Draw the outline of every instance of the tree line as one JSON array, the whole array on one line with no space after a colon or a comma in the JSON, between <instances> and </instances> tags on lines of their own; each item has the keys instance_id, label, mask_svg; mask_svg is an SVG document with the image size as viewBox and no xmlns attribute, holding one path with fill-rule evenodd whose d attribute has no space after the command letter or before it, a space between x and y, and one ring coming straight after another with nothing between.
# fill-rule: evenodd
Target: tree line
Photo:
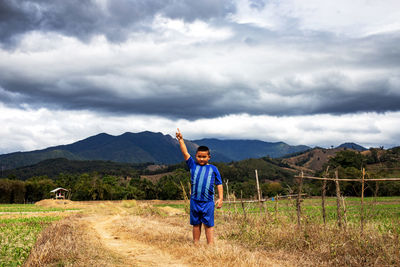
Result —
<instances>
[{"instance_id":1,"label":"tree line","mask_svg":"<svg viewBox=\"0 0 400 267\"><path fill-rule=\"evenodd\" d=\"M322 176L335 177L335 171L338 171L338 175L339 179L353 179L362 177L362 169L366 168L366 174L365 179L372 178L396 178L400 177L400 146L387 150L372 148L365 154L351 150L340 151L325 164L323 169L315 176ZM400 182L391 182L383 181L381 182L367 182L364 192L365 196L400 196ZM341 182L340 184L343 195L350 196L359 196L361 191L361 183L357 182ZM315 195L320 195L321 181L310 181L305 187ZM327 185L328 194L335 195L335 184L329 181ZM329 166L328 174L324 173L328 166Z\"/></svg>"},{"instance_id":2,"label":"tree line","mask_svg":"<svg viewBox=\"0 0 400 267\"><path fill-rule=\"evenodd\" d=\"M70 191L68 197L72 200L99 200L142 199L183 199L185 191L188 195L190 191L190 174L184 163L168 166L164 170L160 169L153 173L143 168L134 168L123 165L117 166L107 162L105 166L112 167L112 172L106 172L107 168L103 168L101 172L96 171L77 173L62 173L50 176L45 175L35 176L25 180L20 180L14 176L0 179L0 203L30 203L51 197L50 191L58 187L62 187ZM299 173L291 169L280 159L273 159L269 157L258 159L251 159L229 163L215 163L220 171L224 184L229 180L229 192L239 198L256 198L256 184L254 170L258 170L260 185L263 197L271 197L281 194L288 194L296 192L296 183L293 176ZM338 170L339 178L354 178L361 177L361 168L367 167L368 178L391 177L400 177L400 149L396 149L385 151L378 149L371 149L369 155L364 155L358 152L347 150L339 152L326 163L324 171L329 164L329 171L328 176L334 177L334 171ZM383 196L389 196L400 195L400 182L395 182L368 183L365 192L366 196L378 195ZM309 195L321 195L321 181L304 181L303 191ZM343 195L356 196L360 193L360 183L342 182L341 187ZM169 172L156 182L141 178L141 174L152 174L163 172ZM327 195L335 195L335 185L328 182ZM67 162L69 166L73 164L82 167L78 162ZM323 169L317 176L324 176ZM52 173L56 172L53 167ZM56 161L61 164L61 160Z\"/></svg>"}]
</instances>

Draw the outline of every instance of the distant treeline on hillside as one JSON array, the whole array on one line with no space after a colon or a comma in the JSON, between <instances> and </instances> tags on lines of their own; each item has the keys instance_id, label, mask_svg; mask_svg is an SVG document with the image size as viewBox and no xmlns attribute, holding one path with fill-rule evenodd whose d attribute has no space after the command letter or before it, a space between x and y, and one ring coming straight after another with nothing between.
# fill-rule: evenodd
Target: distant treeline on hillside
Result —
<instances>
[{"instance_id":1,"label":"distant treeline on hillside","mask_svg":"<svg viewBox=\"0 0 400 267\"><path fill-rule=\"evenodd\" d=\"M47 160L36 165L3 172L8 175L0 178L0 203L21 203L34 202L51 197L50 191L59 186L69 190L69 199L74 200L109 200L132 199L183 199L183 192L190 193L190 174L184 162L174 165L159 167L152 171L148 170L149 164L134 165L100 161L72 161L64 159L57 159L53 160ZM250 159L229 163L216 163L225 184L229 179L229 190L231 197L256 198L255 168L258 170L259 179L263 197L271 197L280 194L291 194L297 192L297 184L294 178L300 172L286 163L285 159L276 159L268 157L257 159ZM334 177L336 169L339 174L339 178L359 178L362 174L362 167L367 169L367 178L400 177L400 148L394 148L389 150L377 149L371 149L362 153L351 150L340 151L324 163L322 172L313 174L319 176L323 175L323 171L329 166L328 176ZM391 196L400 195L400 182L368 182L365 191L366 196ZM347 182L340 182L342 194L346 196L359 196L361 183ZM321 195L321 181L304 181L303 191L309 195ZM161 178L153 182L141 176L159 173ZM327 195L335 195L335 187L333 183L328 182Z\"/></svg>"},{"instance_id":2,"label":"distant treeline on hillside","mask_svg":"<svg viewBox=\"0 0 400 267\"><path fill-rule=\"evenodd\" d=\"M105 200L128 199L183 199L183 185L186 192L190 193L190 174L184 162L174 165L165 166L154 171L149 171L148 164L136 165L97 161L93 162L72 161L64 159L45 160L37 165L7 171L7 178L0 179L0 203L17 203L32 202L51 197L50 191L58 186L69 190L69 197L73 200ZM229 180L230 192L248 198L254 197L256 185L254 175L254 171L257 167L264 196L272 196L284 192L284 186L292 183L295 172L286 170L282 166L288 167L278 159L265 158L261 159L250 159L230 164L216 163L220 171L224 181ZM163 173L169 173L154 183L140 176L144 175ZM58 174L57 170L64 171Z\"/></svg>"}]
</instances>

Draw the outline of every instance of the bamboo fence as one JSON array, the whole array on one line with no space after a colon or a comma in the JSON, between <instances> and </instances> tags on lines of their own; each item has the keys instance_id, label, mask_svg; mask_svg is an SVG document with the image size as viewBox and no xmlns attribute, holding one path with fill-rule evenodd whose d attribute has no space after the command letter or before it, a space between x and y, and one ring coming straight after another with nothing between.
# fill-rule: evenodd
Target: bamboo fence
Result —
<instances>
[{"instance_id":1,"label":"bamboo fence","mask_svg":"<svg viewBox=\"0 0 400 267\"><path fill-rule=\"evenodd\" d=\"M386 181L390 182L395 181L400 181L400 178L370 178L366 179L366 173L365 169L362 169L362 178L339 178L338 171L335 171L335 178L326 177L328 176L329 165L322 177L307 176L302 172L298 175L293 177L297 180L298 186L297 194L280 195L270 198L263 198L258 177L258 171L255 169L256 186L256 190L257 199L247 200L243 200L242 191L240 200L236 200L236 197L233 201L230 196L228 184L229 180L225 183L227 191L227 200L228 208L237 203L240 203L243 210L245 220L248 212L246 212L245 203L259 203L260 213L261 214L263 208L267 216L268 213L264 203L267 201L275 201L274 207L275 217L276 219L278 212L278 200L286 198L292 198L296 200L297 226L301 228L302 209L301 205L303 196L304 197L308 195L303 192L303 180L306 179L319 180L323 181L321 191L321 199L323 223L326 224L326 190L327 182L330 181L334 182L336 191L337 219L337 227L346 229L347 225L346 205L344 197L341 195L340 182L361 182L361 202L360 219L361 235L364 231L365 217L364 199L365 183L372 182L382 182Z\"/></svg>"}]
</instances>

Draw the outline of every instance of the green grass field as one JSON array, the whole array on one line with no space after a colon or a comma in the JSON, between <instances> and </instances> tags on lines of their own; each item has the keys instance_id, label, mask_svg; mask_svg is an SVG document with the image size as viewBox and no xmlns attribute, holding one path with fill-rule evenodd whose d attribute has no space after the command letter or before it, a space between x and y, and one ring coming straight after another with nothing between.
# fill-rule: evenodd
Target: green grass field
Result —
<instances>
[{"instance_id":1,"label":"green grass field","mask_svg":"<svg viewBox=\"0 0 400 267\"><path fill-rule=\"evenodd\" d=\"M0 216L2 214L1 213L10 212L53 212L58 211L62 212L68 210L78 210L76 209L69 209L61 208L49 207L45 207L37 206L33 204L0 204Z\"/></svg>"},{"instance_id":2,"label":"green grass field","mask_svg":"<svg viewBox=\"0 0 400 267\"><path fill-rule=\"evenodd\" d=\"M38 236L44 228L54 221L60 220L63 216L59 216L67 209L59 208L52 208L36 206L32 204L0 204L0 267L11 266L18 266L22 265L28 256L32 247L35 243Z\"/></svg>"},{"instance_id":3,"label":"green grass field","mask_svg":"<svg viewBox=\"0 0 400 267\"><path fill-rule=\"evenodd\" d=\"M383 229L388 225L393 223L393 221L400 220L400 197L383 197L373 198L364 198L364 204L365 218L366 222L375 223L378 227ZM269 201L265 202L265 207L268 211L270 216L274 216L276 211L281 216L285 216L295 222L297 218L296 199L284 199L277 201ZM308 220L323 223L321 198L307 198L302 201L302 217ZM356 197L345 197L347 223L356 224L360 222L361 206L361 199ZM337 216L337 209L336 198L330 197L325 201L326 213L326 219L328 223L332 223L336 222ZM241 203L230 204L225 202L221 212L224 213L243 213L243 211ZM260 213L260 207L259 203L245 203L245 209L247 214L256 214ZM184 204L158 204L159 207L168 206L180 209L184 209ZM266 212L263 207L262 213Z\"/></svg>"}]
</instances>

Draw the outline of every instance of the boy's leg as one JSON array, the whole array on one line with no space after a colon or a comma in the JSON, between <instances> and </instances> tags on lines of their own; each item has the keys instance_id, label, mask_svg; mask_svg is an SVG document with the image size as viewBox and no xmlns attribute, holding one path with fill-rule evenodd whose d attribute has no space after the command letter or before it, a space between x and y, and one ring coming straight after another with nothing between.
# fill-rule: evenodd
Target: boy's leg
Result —
<instances>
[{"instance_id":1,"label":"boy's leg","mask_svg":"<svg viewBox=\"0 0 400 267\"><path fill-rule=\"evenodd\" d=\"M213 244L214 240L214 209L215 205L213 201L209 201L205 206L204 213L202 219L201 219L203 224L204 224L207 241L208 245Z\"/></svg>"},{"instance_id":2,"label":"boy's leg","mask_svg":"<svg viewBox=\"0 0 400 267\"><path fill-rule=\"evenodd\" d=\"M214 243L214 227L209 227L205 225L204 224L205 228L205 232L207 240L207 244L211 245L212 244Z\"/></svg>"},{"instance_id":3,"label":"boy's leg","mask_svg":"<svg viewBox=\"0 0 400 267\"><path fill-rule=\"evenodd\" d=\"M198 244L200 238L201 232L201 225L203 224L199 224L197 225L193 225L193 238L194 244Z\"/></svg>"}]
</instances>

